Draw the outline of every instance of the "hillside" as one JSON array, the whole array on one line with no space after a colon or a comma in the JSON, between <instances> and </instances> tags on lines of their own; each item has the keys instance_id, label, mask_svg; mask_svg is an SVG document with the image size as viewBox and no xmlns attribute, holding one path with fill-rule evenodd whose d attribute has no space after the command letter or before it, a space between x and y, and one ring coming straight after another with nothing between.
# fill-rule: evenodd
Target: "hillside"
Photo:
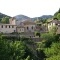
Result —
<instances>
[{"instance_id":1,"label":"hillside","mask_svg":"<svg viewBox=\"0 0 60 60\"><path fill-rule=\"evenodd\" d=\"M30 17L23 15L15 15L17 16L13 16L18 20L25 20L30 19Z\"/></svg>"},{"instance_id":2,"label":"hillside","mask_svg":"<svg viewBox=\"0 0 60 60\"><path fill-rule=\"evenodd\" d=\"M54 14L53 18L58 18L56 19L60 20L60 7L59 10Z\"/></svg>"},{"instance_id":3,"label":"hillside","mask_svg":"<svg viewBox=\"0 0 60 60\"><path fill-rule=\"evenodd\" d=\"M35 17L31 19L33 20L37 20L37 18L40 20L48 19L54 17L51 15L43 15L39 17Z\"/></svg>"},{"instance_id":4,"label":"hillside","mask_svg":"<svg viewBox=\"0 0 60 60\"><path fill-rule=\"evenodd\" d=\"M38 17L30 18L30 17L23 15L16 15L18 16L13 16L18 20L22 20L20 21L25 20L33 20L33 21L38 19L36 18L40 19L38 20L45 19L52 18L52 15L45 15Z\"/></svg>"},{"instance_id":5,"label":"hillside","mask_svg":"<svg viewBox=\"0 0 60 60\"><path fill-rule=\"evenodd\" d=\"M30 20L34 21L38 19L37 18L40 20L42 20L47 19L52 17L52 15L45 15L38 17L31 18L27 16L23 15L18 15L14 16L16 19L17 20L23 21L26 20ZM6 17L6 16L10 18L11 18L11 17L5 14L1 13L0 14L0 21L3 22L5 22L1 20L1 18Z\"/></svg>"},{"instance_id":6,"label":"hillside","mask_svg":"<svg viewBox=\"0 0 60 60\"><path fill-rule=\"evenodd\" d=\"M12 17L5 14L1 13L0 14L0 18L7 17L5 16L10 17Z\"/></svg>"},{"instance_id":7,"label":"hillside","mask_svg":"<svg viewBox=\"0 0 60 60\"><path fill-rule=\"evenodd\" d=\"M36 18L40 19L38 20L45 19L52 18L54 16L50 15L45 15L38 17L30 18L30 17L23 15L15 15L17 16L13 16L18 20L22 20L20 21L25 20L32 20L33 21L38 19ZM11 17L5 14L1 13L0 14L0 18L7 17L5 16L9 17Z\"/></svg>"},{"instance_id":8,"label":"hillside","mask_svg":"<svg viewBox=\"0 0 60 60\"><path fill-rule=\"evenodd\" d=\"M54 16L50 15L44 15L39 18L41 18L45 19L52 18Z\"/></svg>"}]
</instances>

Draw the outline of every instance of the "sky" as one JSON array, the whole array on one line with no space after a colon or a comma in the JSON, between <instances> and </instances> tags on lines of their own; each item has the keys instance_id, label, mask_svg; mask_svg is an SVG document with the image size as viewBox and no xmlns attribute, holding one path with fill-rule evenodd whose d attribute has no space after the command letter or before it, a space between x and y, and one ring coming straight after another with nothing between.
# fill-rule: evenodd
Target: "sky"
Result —
<instances>
[{"instance_id":1,"label":"sky","mask_svg":"<svg viewBox=\"0 0 60 60\"><path fill-rule=\"evenodd\" d=\"M13 17L13 16L20 15L20 14L25 15L29 17L38 17L44 15L53 15L57 10L58 12L58 10L60 7L60 0L0 0L0 12Z\"/></svg>"}]
</instances>

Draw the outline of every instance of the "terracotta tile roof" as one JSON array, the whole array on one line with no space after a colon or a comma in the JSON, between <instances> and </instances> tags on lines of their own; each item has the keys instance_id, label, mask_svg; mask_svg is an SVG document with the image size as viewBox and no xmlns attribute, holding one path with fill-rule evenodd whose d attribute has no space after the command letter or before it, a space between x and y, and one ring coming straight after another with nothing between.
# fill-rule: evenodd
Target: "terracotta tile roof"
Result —
<instances>
[{"instance_id":1,"label":"terracotta tile roof","mask_svg":"<svg viewBox=\"0 0 60 60\"><path fill-rule=\"evenodd\" d=\"M23 26L17 26L17 28L26 28Z\"/></svg>"},{"instance_id":2,"label":"terracotta tile roof","mask_svg":"<svg viewBox=\"0 0 60 60\"><path fill-rule=\"evenodd\" d=\"M60 24L60 21L58 20L51 20L53 21L49 21L56 24Z\"/></svg>"},{"instance_id":3,"label":"terracotta tile roof","mask_svg":"<svg viewBox=\"0 0 60 60\"><path fill-rule=\"evenodd\" d=\"M15 26L17 25L9 24L0 24L1 25L6 25Z\"/></svg>"},{"instance_id":4,"label":"terracotta tile roof","mask_svg":"<svg viewBox=\"0 0 60 60\"><path fill-rule=\"evenodd\" d=\"M35 23L31 21L24 21L23 24L26 25L35 25Z\"/></svg>"}]
</instances>

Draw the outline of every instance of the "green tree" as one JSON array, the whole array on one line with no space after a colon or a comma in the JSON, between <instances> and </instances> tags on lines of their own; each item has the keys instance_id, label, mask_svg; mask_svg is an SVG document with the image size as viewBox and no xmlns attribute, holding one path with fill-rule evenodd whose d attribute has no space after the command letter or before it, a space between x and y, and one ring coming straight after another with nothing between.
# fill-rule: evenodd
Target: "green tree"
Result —
<instances>
[{"instance_id":1,"label":"green tree","mask_svg":"<svg viewBox=\"0 0 60 60\"><path fill-rule=\"evenodd\" d=\"M58 18L56 19L60 20L60 7L59 10L54 14L53 18Z\"/></svg>"},{"instance_id":2,"label":"green tree","mask_svg":"<svg viewBox=\"0 0 60 60\"><path fill-rule=\"evenodd\" d=\"M54 28L53 26L49 32L50 33L54 35L56 35L57 30L57 26L54 26Z\"/></svg>"},{"instance_id":3,"label":"green tree","mask_svg":"<svg viewBox=\"0 0 60 60\"><path fill-rule=\"evenodd\" d=\"M28 57L24 60L30 60L30 56L26 56Z\"/></svg>"},{"instance_id":4,"label":"green tree","mask_svg":"<svg viewBox=\"0 0 60 60\"><path fill-rule=\"evenodd\" d=\"M33 60L31 59L35 60L36 58L34 54L33 55L33 50L32 46L31 48L32 44L31 40L27 39L28 38L23 38L23 39L19 41L15 40L13 42L13 38L10 39L10 40L6 38L4 39L2 38L1 40L1 34L0 37L0 59L3 60L26 60L24 59ZM27 42L27 40L28 40L28 41Z\"/></svg>"},{"instance_id":5,"label":"green tree","mask_svg":"<svg viewBox=\"0 0 60 60\"><path fill-rule=\"evenodd\" d=\"M42 49L38 49L37 51L37 55L39 60L44 60L46 57L44 51Z\"/></svg>"},{"instance_id":6,"label":"green tree","mask_svg":"<svg viewBox=\"0 0 60 60\"><path fill-rule=\"evenodd\" d=\"M60 20L60 13L58 13L57 16L58 20Z\"/></svg>"},{"instance_id":7,"label":"green tree","mask_svg":"<svg viewBox=\"0 0 60 60\"><path fill-rule=\"evenodd\" d=\"M52 43L51 48L47 48L45 49L45 53L47 57L46 60L59 60L60 54L60 42L56 42L58 43Z\"/></svg>"},{"instance_id":8,"label":"green tree","mask_svg":"<svg viewBox=\"0 0 60 60\"><path fill-rule=\"evenodd\" d=\"M9 17L3 17L1 21L3 23L9 23Z\"/></svg>"},{"instance_id":9,"label":"green tree","mask_svg":"<svg viewBox=\"0 0 60 60\"><path fill-rule=\"evenodd\" d=\"M16 42L4 40L0 40L0 59L3 60L17 60L24 59L24 56L26 47L25 47L23 42L19 41L14 41Z\"/></svg>"},{"instance_id":10,"label":"green tree","mask_svg":"<svg viewBox=\"0 0 60 60\"><path fill-rule=\"evenodd\" d=\"M2 19L3 18L0 18L0 23Z\"/></svg>"}]
</instances>

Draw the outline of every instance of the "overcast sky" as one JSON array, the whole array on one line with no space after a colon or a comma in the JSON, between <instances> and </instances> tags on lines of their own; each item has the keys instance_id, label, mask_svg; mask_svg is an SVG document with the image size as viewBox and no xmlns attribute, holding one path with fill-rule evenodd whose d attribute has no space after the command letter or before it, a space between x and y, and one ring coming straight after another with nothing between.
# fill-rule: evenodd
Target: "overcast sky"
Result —
<instances>
[{"instance_id":1,"label":"overcast sky","mask_svg":"<svg viewBox=\"0 0 60 60\"><path fill-rule=\"evenodd\" d=\"M60 0L0 0L0 12L1 12L8 15L13 17L13 16L21 14L31 17L36 17L44 15L53 15L60 7Z\"/></svg>"}]
</instances>

